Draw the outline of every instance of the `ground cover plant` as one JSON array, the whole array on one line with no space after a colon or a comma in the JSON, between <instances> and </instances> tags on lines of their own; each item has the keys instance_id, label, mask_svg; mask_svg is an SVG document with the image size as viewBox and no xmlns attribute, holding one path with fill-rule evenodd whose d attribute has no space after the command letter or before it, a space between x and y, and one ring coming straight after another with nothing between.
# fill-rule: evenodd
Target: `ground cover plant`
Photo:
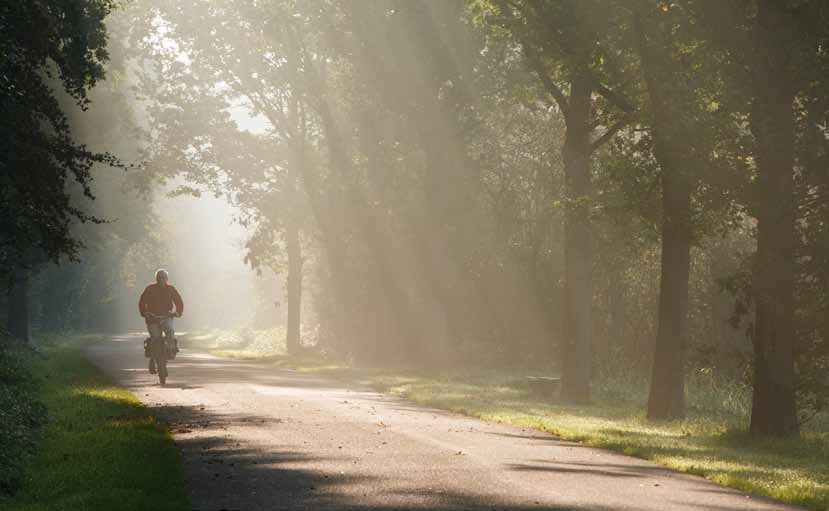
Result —
<instances>
[{"instance_id":1,"label":"ground cover plant","mask_svg":"<svg viewBox=\"0 0 829 511\"><path fill-rule=\"evenodd\" d=\"M33 364L34 377L39 383L38 399L45 405L46 421L33 454L28 458L16 494L0 501L0 507L7 511L116 509L121 510L166 510L173 511L190 509L184 486L179 457L168 431L132 393L115 386L84 358L78 348L55 346L47 349L44 356Z\"/></svg>"},{"instance_id":2,"label":"ground cover plant","mask_svg":"<svg viewBox=\"0 0 829 511\"><path fill-rule=\"evenodd\" d=\"M15 493L20 488L23 466L33 452L40 427L45 417L45 409L38 399L38 382L31 372L31 368L37 361L37 356L29 349L0 350L0 500Z\"/></svg>"}]
</instances>

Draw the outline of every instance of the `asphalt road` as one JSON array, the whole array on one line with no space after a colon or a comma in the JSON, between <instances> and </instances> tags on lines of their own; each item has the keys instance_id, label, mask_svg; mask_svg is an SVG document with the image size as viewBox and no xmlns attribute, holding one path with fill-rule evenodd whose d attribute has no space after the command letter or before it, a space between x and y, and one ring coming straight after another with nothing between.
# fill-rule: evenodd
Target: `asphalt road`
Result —
<instances>
[{"instance_id":1,"label":"asphalt road","mask_svg":"<svg viewBox=\"0 0 829 511\"><path fill-rule=\"evenodd\" d=\"M189 494L195 510L412 510L431 509L452 510L495 509L507 511L532 510L718 510L791 510L798 509L720 487L698 477L683 474L643 461L568 442L529 429L489 423L423 407L366 389L255 362L220 358L204 353L185 351L171 365L167 386L162 388L147 371L140 337L124 336L89 347L87 356L168 421L183 458Z\"/></svg>"}]
</instances>

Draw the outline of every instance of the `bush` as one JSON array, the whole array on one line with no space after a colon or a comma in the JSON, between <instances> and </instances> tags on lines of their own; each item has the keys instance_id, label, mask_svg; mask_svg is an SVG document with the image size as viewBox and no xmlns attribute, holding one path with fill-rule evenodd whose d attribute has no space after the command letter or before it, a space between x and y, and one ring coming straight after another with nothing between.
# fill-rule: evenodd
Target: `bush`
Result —
<instances>
[{"instance_id":1,"label":"bush","mask_svg":"<svg viewBox=\"0 0 829 511\"><path fill-rule=\"evenodd\" d=\"M31 352L16 350L0 350L0 498L11 495L20 487L24 463L34 450L36 435L44 421L46 414L45 408L38 398L39 384L33 373L37 355Z\"/></svg>"}]
</instances>

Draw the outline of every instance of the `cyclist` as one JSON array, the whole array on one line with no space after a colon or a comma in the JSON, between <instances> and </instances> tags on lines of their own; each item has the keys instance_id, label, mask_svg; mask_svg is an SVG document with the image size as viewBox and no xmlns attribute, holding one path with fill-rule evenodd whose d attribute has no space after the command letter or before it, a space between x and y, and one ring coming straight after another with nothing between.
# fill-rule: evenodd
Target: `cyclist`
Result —
<instances>
[{"instance_id":1,"label":"cyclist","mask_svg":"<svg viewBox=\"0 0 829 511\"><path fill-rule=\"evenodd\" d=\"M160 338L163 331L169 340L175 338L172 316L181 317L184 309L183 301L177 289L169 283L168 271L159 268L155 274L156 282L148 285L143 292L139 300L139 313L145 320L151 338ZM156 370L154 358L150 357L149 370L151 374L155 374Z\"/></svg>"}]
</instances>

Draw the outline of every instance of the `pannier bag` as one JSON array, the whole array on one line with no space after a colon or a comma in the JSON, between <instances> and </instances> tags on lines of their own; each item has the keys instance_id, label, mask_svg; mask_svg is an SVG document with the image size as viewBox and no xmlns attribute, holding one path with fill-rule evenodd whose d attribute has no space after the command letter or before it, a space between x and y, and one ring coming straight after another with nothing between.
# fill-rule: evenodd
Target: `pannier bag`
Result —
<instances>
[{"instance_id":1,"label":"pannier bag","mask_svg":"<svg viewBox=\"0 0 829 511\"><path fill-rule=\"evenodd\" d=\"M167 358L171 360L176 358L176 356L179 351L176 337L171 340L165 340L165 344L167 352Z\"/></svg>"},{"instance_id":2,"label":"pannier bag","mask_svg":"<svg viewBox=\"0 0 829 511\"><path fill-rule=\"evenodd\" d=\"M166 351L167 359L171 360L176 358L176 356L179 350L176 338L169 340L165 339L165 347ZM151 338L146 338L144 341L144 352L145 358L151 358Z\"/></svg>"}]
</instances>

